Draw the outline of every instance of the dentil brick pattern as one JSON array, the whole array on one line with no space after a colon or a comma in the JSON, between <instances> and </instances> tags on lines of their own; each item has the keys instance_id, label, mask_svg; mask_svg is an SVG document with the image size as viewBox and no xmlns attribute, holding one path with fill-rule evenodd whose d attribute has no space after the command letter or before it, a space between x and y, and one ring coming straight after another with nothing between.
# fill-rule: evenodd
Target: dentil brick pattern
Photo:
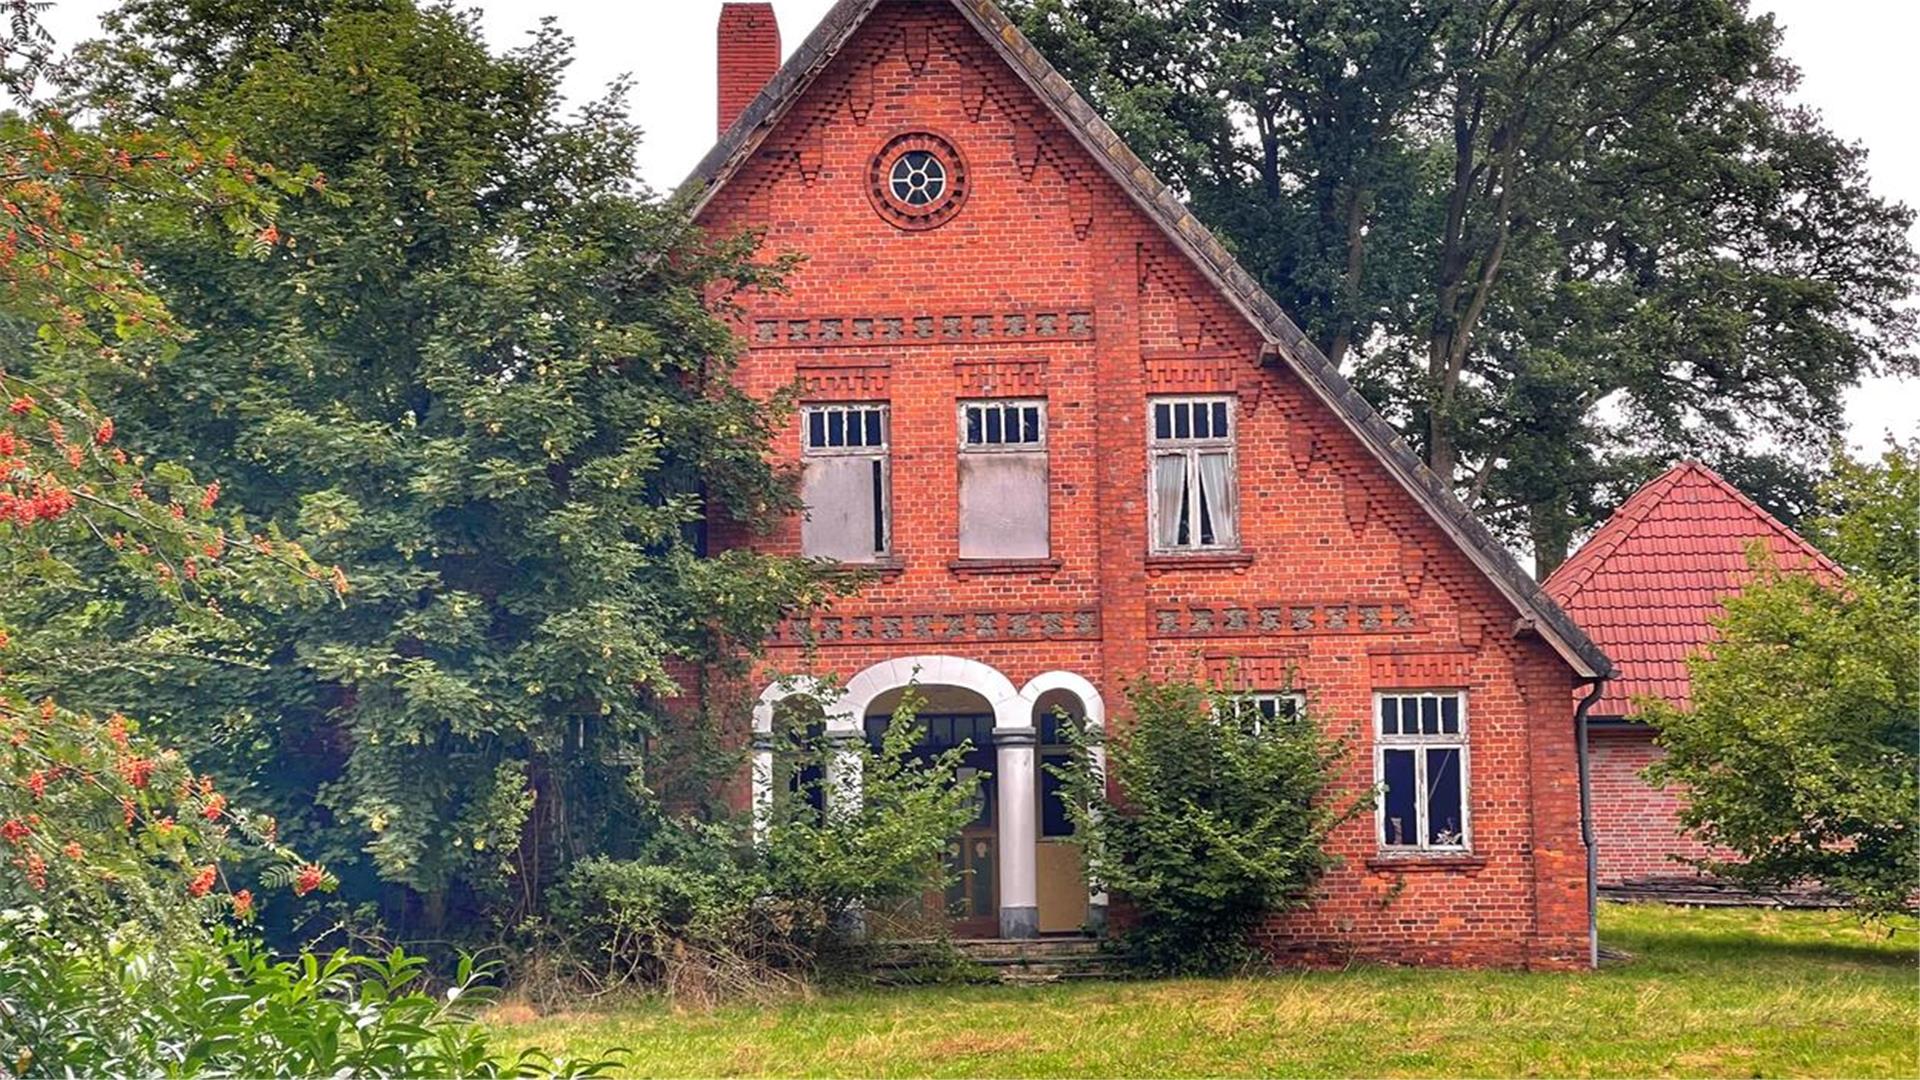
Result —
<instances>
[{"instance_id":1,"label":"dentil brick pattern","mask_svg":"<svg viewBox=\"0 0 1920 1080\"><path fill-rule=\"evenodd\" d=\"M1125 725L1124 686L1136 674L1237 673L1270 686L1288 678L1309 694L1312 714L1351 747L1342 791L1363 793L1373 784L1372 692L1395 687L1468 690L1473 856L1404 861L1381 860L1371 813L1343 827L1335 842L1341 860L1312 910L1274 919L1261 940L1276 956L1329 964L1356 956L1406 962L1561 967L1585 963L1587 922L1569 667L1538 637L1514 633L1516 612L1332 414L1286 369L1260 365L1258 337L947 4L882 3L701 215L714 234L764 229L766 250L804 253L783 294L753 297L738 329L748 348L739 378L761 396L800 382L805 399L891 403L893 566L875 583L775 643L754 692L777 672L852 674L889 657L938 652L980 660L1021 682L1053 668L1081 673L1101 690L1115 725ZM1050 432L1051 562L1013 567L957 566L956 402L993 396L1045 398ZM1237 400L1242 549L1238 557L1148 557L1147 401L1158 393L1227 393ZM896 134L938 133L965 158L966 205L937 229L905 230L877 213L868 188L874 157ZM789 519L764 538L721 526L717 540L797 553L801 525ZM798 462L798 421L778 453Z\"/></svg>"}]
</instances>

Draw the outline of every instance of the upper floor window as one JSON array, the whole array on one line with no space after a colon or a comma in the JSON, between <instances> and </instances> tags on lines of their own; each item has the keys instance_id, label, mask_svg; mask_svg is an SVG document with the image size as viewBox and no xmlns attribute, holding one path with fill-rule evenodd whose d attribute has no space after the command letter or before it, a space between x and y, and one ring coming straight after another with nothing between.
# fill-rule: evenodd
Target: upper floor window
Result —
<instances>
[{"instance_id":1,"label":"upper floor window","mask_svg":"<svg viewBox=\"0 0 1920 1080\"><path fill-rule=\"evenodd\" d=\"M1274 725L1296 721L1306 713L1306 694L1298 691L1253 691L1231 697L1225 704L1237 721L1255 735L1271 729Z\"/></svg>"},{"instance_id":2,"label":"upper floor window","mask_svg":"<svg viewBox=\"0 0 1920 1080\"><path fill-rule=\"evenodd\" d=\"M987 400L962 402L959 408L959 553L962 558L1003 559L1037 559L1049 556L1049 503L1046 412L1043 400Z\"/></svg>"},{"instance_id":3,"label":"upper floor window","mask_svg":"<svg viewBox=\"0 0 1920 1080\"><path fill-rule=\"evenodd\" d=\"M802 525L802 550L805 555L850 562L869 562L889 554L890 479L888 406L881 404L831 404L803 408L803 463L802 496L806 511Z\"/></svg>"},{"instance_id":4,"label":"upper floor window","mask_svg":"<svg viewBox=\"0 0 1920 1080\"><path fill-rule=\"evenodd\" d=\"M1239 543L1234 401L1227 396L1152 398L1150 412L1151 495L1149 508L1152 551L1164 553L1237 549Z\"/></svg>"},{"instance_id":5,"label":"upper floor window","mask_svg":"<svg viewBox=\"0 0 1920 1080\"><path fill-rule=\"evenodd\" d=\"M1466 697L1459 691L1425 692L1393 691L1376 694L1376 776L1381 785L1379 812L1379 840L1384 849L1462 851L1470 848Z\"/></svg>"}]
</instances>

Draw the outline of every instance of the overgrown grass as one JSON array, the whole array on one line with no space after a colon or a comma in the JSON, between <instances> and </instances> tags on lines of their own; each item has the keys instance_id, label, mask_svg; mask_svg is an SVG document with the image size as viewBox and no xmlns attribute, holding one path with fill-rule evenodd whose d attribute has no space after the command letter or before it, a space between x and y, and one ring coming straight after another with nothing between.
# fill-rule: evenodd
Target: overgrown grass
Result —
<instances>
[{"instance_id":1,"label":"overgrown grass","mask_svg":"<svg viewBox=\"0 0 1920 1080\"><path fill-rule=\"evenodd\" d=\"M784 1006L687 1014L651 1002L619 1011L522 1018L503 1011L492 1020L510 1044L533 1043L574 1054L611 1047L628 1047L633 1074L914 1076L1191 1075L1920 1075L1920 968L1911 931L1893 938L1844 914L1609 906L1602 913L1603 942L1634 955L1594 973L1572 975L1364 968L1334 973L1284 973L1252 978L830 993Z\"/></svg>"}]
</instances>

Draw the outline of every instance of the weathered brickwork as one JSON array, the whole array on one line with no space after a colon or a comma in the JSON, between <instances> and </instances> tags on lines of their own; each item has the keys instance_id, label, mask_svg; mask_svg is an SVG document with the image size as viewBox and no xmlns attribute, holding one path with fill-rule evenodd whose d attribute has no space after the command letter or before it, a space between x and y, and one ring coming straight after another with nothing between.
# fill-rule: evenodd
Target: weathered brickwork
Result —
<instances>
[{"instance_id":1,"label":"weathered brickwork","mask_svg":"<svg viewBox=\"0 0 1920 1080\"><path fill-rule=\"evenodd\" d=\"M1277 957L1324 964L1357 955L1392 961L1558 967L1584 963L1586 916L1573 737L1571 669L1538 637L1515 634L1516 611L1336 417L1284 367L1260 364L1261 339L947 5L885 3L865 22L703 212L702 225L717 233L764 228L768 250L805 253L784 294L750 298L738 330L747 350L739 378L758 395L800 383L807 399L890 402L893 558L873 584L773 641L761 679L799 670L848 677L886 658L940 652L983 661L1020 684L1042 671L1077 671L1102 691L1112 723L1125 724L1122 688L1137 673L1237 672L1307 690L1313 715L1352 747L1341 792L1362 793L1373 783L1372 692L1392 687L1467 690L1474 850L1470 857L1382 861L1371 813L1346 825L1335 840L1341 860L1313 909L1274 920L1261 938ZM1045 398L1049 429L1050 559L1021 565L965 566L959 558L955 402L991 393ZM1241 552L1225 557L1148 556L1147 400L1153 393L1229 393L1237 398ZM967 202L939 227L909 231L877 213L867 183L875 154L901 131L935 131L967 157ZM799 551L797 519L750 541L776 551ZM798 424L778 453L798 462ZM721 543L749 543L745 531L718 530Z\"/></svg>"},{"instance_id":2,"label":"weathered brickwork","mask_svg":"<svg viewBox=\"0 0 1920 1080\"><path fill-rule=\"evenodd\" d=\"M1664 755L1654 741L1654 732L1646 726L1608 727L1590 729L1591 778L1595 815L1599 884L1608 885L1697 876L1697 872L1679 859L1709 857L1715 851L1679 830L1678 815L1684 801L1679 789L1656 789L1641 776L1644 770Z\"/></svg>"}]
</instances>

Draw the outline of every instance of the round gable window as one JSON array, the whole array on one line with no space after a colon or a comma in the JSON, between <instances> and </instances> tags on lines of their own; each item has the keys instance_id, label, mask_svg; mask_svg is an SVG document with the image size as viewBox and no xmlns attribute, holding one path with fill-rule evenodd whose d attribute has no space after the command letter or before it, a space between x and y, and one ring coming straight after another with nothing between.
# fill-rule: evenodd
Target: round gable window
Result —
<instances>
[{"instance_id":1,"label":"round gable window","mask_svg":"<svg viewBox=\"0 0 1920 1080\"><path fill-rule=\"evenodd\" d=\"M967 179L965 162L949 140L929 132L910 132L893 137L874 158L869 175L869 195L877 211L897 228L920 230L937 227L957 214L965 198Z\"/></svg>"}]
</instances>

